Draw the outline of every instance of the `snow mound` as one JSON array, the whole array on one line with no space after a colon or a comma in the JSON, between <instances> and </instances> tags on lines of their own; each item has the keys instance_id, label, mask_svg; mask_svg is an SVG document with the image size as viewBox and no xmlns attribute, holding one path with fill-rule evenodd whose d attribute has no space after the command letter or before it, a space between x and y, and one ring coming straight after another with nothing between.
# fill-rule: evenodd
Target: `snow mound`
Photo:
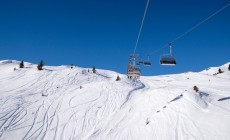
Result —
<instances>
[{"instance_id":1,"label":"snow mound","mask_svg":"<svg viewBox=\"0 0 230 140\"><path fill-rule=\"evenodd\" d=\"M208 103L211 101L210 96L208 93L200 92L199 91L198 95L195 96L197 104L199 104L199 106L203 108L207 108L208 107Z\"/></svg>"},{"instance_id":2,"label":"snow mound","mask_svg":"<svg viewBox=\"0 0 230 140\"><path fill-rule=\"evenodd\" d=\"M0 64L6 64L13 63L13 60L2 60L4 61L0 61Z\"/></svg>"}]
</instances>

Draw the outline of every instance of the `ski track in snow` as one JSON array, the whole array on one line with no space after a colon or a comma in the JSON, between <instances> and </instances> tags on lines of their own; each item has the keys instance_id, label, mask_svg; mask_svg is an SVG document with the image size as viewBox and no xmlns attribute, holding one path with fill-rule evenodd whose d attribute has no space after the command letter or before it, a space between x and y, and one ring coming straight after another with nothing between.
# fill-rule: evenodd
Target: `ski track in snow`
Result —
<instances>
[{"instance_id":1,"label":"ski track in snow","mask_svg":"<svg viewBox=\"0 0 230 140\"><path fill-rule=\"evenodd\" d=\"M38 140L43 139L51 140L76 139L91 140L112 139L110 140L125 139L137 140L141 139L176 140L192 139L197 140L216 139L225 140L230 138L228 131L230 128L230 104L229 100L230 92L230 80L228 72L214 76L211 72L207 71L199 73L187 73L149 77L143 77L139 80L132 80L126 79L126 76L120 74L122 81L114 81L118 74L112 71L98 70L96 74L89 72L85 69L76 67L72 69L64 66L58 67L48 67L42 71L38 71L31 63L29 68L15 70L11 70L18 65L14 61L7 63L0 62L0 129L0 139ZM201 92L197 93L192 89L194 85L198 86Z\"/></svg>"}]
</instances>

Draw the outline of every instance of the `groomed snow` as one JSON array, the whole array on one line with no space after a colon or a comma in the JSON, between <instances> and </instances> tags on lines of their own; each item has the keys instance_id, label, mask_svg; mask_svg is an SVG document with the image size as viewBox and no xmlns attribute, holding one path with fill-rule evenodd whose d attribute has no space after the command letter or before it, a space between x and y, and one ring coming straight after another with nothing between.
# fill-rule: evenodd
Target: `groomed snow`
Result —
<instances>
[{"instance_id":1,"label":"groomed snow","mask_svg":"<svg viewBox=\"0 0 230 140\"><path fill-rule=\"evenodd\" d=\"M127 79L126 76L112 71L104 70L97 70L95 75L91 69L76 67L72 69L68 66L45 66L43 71L38 71L35 64L25 62L25 68L21 69L18 68L20 62L12 60L4 60L0 62L0 139L7 140L33 140L37 139L58 140L67 140L71 139L78 140L230 140L230 72L228 69L229 62L223 66L210 68L199 73L191 72L173 75L167 75L148 77L142 77L136 81ZM193 90L194 85L199 88L199 93ZM121 81L115 81L118 74L121 78ZM217 75L219 67L223 72Z\"/></svg>"}]
</instances>

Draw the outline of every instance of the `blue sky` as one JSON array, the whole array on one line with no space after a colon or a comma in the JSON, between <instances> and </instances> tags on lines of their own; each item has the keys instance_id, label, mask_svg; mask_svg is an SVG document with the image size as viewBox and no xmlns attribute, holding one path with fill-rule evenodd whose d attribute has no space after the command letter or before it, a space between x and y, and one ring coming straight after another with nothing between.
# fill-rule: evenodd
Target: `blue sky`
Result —
<instances>
[{"instance_id":1,"label":"blue sky","mask_svg":"<svg viewBox=\"0 0 230 140\"><path fill-rule=\"evenodd\" d=\"M122 73L126 73L127 64L129 55L132 54L139 29L146 2L145 0L92 0L88 1L82 0L51 0L47 1L43 0L20 0L22 1L14 0L0 0L0 60L9 59L22 60L37 63L43 59L47 65L63 65L74 64L81 67L89 67L96 66L96 68L113 70ZM177 60L177 66L173 67L160 66L159 61L160 55L168 52L168 49L164 49L151 56L150 59L153 65L150 67L142 67L142 75L153 75L177 73L192 71L200 71L208 67L221 65L230 61L230 6L225 10L173 44L173 49L174 55ZM137 48L137 52L143 60L147 58L147 54L161 47L210 15L230 2L226 0L163 0L158 1L154 0L150 0L149 6L139 43Z\"/></svg>"}]
</instances>

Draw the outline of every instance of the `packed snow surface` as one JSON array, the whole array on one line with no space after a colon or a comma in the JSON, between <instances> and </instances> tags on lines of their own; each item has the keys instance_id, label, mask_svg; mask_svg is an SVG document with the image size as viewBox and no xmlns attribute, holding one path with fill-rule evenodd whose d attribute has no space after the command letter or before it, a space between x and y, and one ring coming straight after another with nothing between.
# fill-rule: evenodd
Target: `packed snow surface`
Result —
<instances>
[{"instance_id":1,"label":"packed snow surface","mask_svg":"<svg viewBox=\"0 0 230 140\"><path fill-rule=\"evenodd\" d=\"M167 75L148 77L142 77L138 80L131 80L126 78L126 76L112 71L104 70L97 70L97 73L93 73L92 69L66 66L45 66L44 70L38 71L35 64L25 63L25 68L18 68L20 62L12 60L0 61L0 139L5 140L38 140L42 139L53 140L230 140L230 72L228 68L229 63L219 67L210 68L198 73L190 72L173 75ZM116 81L117 74L121 77L121 81ZM195 92L193 87L198 86L199 91ZM218 68L222 69L223 73L218 73Z\"/></svg>"}]
</instances>

